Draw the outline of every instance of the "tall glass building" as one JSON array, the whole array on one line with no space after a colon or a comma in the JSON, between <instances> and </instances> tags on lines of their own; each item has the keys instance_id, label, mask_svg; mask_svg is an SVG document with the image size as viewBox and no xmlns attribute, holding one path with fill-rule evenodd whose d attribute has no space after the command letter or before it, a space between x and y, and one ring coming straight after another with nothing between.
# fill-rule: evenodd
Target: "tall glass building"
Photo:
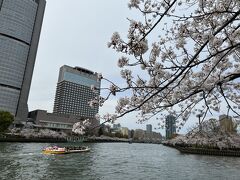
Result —
<instances>
[{"instance_id":1,"label":"tall glass building","mask_svg":"<svg viewBox=\"0 0 240 180\"><path fill-rule=\"evenodd\" d=\"M176 134L176 117L172 115L168 115L166 118L166 126L165 124L166 132L166 139L171 139L174 134Z\"/></svg>"},{"instance_id":2,"label":"tall glass building","mask_svg":"<svg viewBox=\"0 0 240 180\"><path fill-rule=\"evenodd\" d=\"M147 124L146 127L146 133L151 134L152 132L152 125L151 124Z\"/></svg>"},{"instance_id":3,"label":"tall glass building","mask_svg":"<svg viewBox=\"0 0 240 180\"><path fill-rule=\"evenodd\" d=\"M72 67L65 65L60 68L60 69L55 98L53 113L62 114L76 115L78 116L90 118L94 118L96 113L98 113L99 106L90 107L88 103L93 98L97 95L91 90L91 85L94 85L97 89L101 89L100 88L100 81L97 80L97 74L89 70L79 67ZM97 93L98 94L101 92L98 90Z\"/></svg>"},{"instance_id":4,"label":"tall glass building","mask_svg":"<svg viewBox=\"0 0 240 180\"><path fill-rule=\"evenodd\" d=\"M27 117L28 111L27 103L35 61L39 39L46 2L45 0L0 0L0 110L8 111L15 115L15 121L25 121Z\"/></svg>"}]
</instances>

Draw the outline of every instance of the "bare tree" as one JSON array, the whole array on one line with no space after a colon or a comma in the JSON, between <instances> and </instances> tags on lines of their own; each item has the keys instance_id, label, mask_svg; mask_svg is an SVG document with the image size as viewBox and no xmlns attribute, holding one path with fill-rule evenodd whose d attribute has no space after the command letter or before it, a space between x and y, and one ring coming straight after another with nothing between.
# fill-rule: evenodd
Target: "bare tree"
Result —
<instances>
[{"instance_id":1,"label":"bare tree","mask_svg":"<svg viewBox=\"0 0 240 180\"><path fill-rule=\"evenodd\" d=\"M116 50L122 56L118 61L118 65L121 69L121 77L126 80L126 86L121 87L116 83L110 81L104 78L100 75L99 79L106 80L110 83L109 92L106 97L100 98L101 104L112 96L120 95L115 115L106 115L104 120L109 121L123 116L127 113L134 111L139 111L139 122L144 121L155 116L161 118L161 114L165 112L169 112L175 115L181 120L180 127L184 124L191 114L198 114L198 112L203 112L202 120L208 113L219 112L224 103L227 107L227 113L234 112L239 118L240 100L240 23L240 0L158 0L130 0L128 5L130 9L134 9L140 12L142 16L142 21L128 19L130 24L126 39L122 38L118 32L113 33L112 37L107 46Z\"/></svg>"}]
</instances>

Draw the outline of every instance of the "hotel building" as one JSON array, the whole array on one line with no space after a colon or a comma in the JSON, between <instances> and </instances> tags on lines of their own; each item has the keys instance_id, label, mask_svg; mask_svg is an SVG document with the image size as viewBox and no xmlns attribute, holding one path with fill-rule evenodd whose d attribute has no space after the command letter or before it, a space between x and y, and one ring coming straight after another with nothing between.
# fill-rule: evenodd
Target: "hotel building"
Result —
<instances>
[{"instance_id":1,"label":"hotel building","mask_svg":"<svg viewBox=\"0 0 240 180\"><path fill-rule=\"evenodd\" d=\"M60 68L60 69L55 98L53 113L58 114L63 114L76 115L81 117L94 118L98 112L99 106L90 107L89 102L97 95L99 95L100 89L100 81L97 80L97 75L98 74L84 68L78 67L72 67L65 65ZM91 89L92 84L98 89L96 95Z\"/></svg>"},{"instance_id":2,"label":"hotel building","mask_svg":"<svg viewBox=\"0 0 240 180\"><path fill-rule=\"evenodd\" d=\"M34 123L34 127L39 128L45 128L54 130L59 131L63 131L70 134L74 123L83 121L87 119L90 121L92 129L91 133L97 134L98 128L100 122L95 118L95 114L98 113L99 106L90 107L88 102L97 95L99 95L100 89L100 83L97 79L97 73L93 73L93 72L84 68L76 67L72 67L65 65L60 68L60 69L55 98L53 113L49 113L45 110L40 110L30 111L28 118ZM91 85L93 85L98 89L95 94L91 89Z\"/></svg>"}]
</instances>

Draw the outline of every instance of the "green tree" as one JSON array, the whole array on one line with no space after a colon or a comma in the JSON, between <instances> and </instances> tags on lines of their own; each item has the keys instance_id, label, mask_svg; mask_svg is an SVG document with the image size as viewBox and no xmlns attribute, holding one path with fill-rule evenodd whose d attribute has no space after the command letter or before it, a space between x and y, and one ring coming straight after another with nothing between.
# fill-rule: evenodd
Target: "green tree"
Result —
<instances>
[{"instance_id":1,"label":"green tree","mask_svg":"<svg viewBox=\"0 0 240 180\"><path fill-rule=\"evenodd\" d=\"M2 132L6 131L9 126L11 125L14 120L14 116L10 113L6 111L0 111L0 132Z\"/></svg>"}]
</instances>

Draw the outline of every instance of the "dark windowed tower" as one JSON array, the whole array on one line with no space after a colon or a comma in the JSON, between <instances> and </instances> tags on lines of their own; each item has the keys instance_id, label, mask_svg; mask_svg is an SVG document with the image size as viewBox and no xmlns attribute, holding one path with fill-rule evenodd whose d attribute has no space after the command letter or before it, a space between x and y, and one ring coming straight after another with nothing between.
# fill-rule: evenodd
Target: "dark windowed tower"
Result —
<instances>
[{"instance_id":1,"label":"dark windowed tower","mask_svg":"<svg viewBox=\"0 0 240 180\"><path fill-rule=\"evenodd\" d=\"M147 124L146 127L146 133L151 134L152 132L152 125L151 124Z\"/></svg>"},{"instance_id":2,"label":"dark windowed tower","mask_svg":"<svg viewBox=\"0 0 240 180\"><path fill-rule=\"evenodd\" d=\"M27 103L35 61L43 17L46 1L44 0L0 0L0 110L8 111L15 115L15 121L25 121L27 117L28 109Z\"/></svg>"},{"instance_id":3,"label":"dark windowed tower","mask_svg":"<svg viewBox=\"0 0 240 180\"><path fill-rule=\"evenodd\" d=\"M166 118L166 127L165 125L166 131L166 139L171 139L174 134L176 134L176 117L172 115L168 115Z\"/></svg>"},{"instance_id":4,"label":"dark windowed tower","mask_svg":"<svg viewBox=\"0 0 240 180\"><path fill-rule=\"evenodd\" d=\"M83 117L94 118L96 113L98 113L99 106L90 107L88 102L93 99L96 95L91 89L91 85L94 85L98 89L100 89L100 81L97 80L97 73L95 73L86 69L78 67L72 67L64 65L60 69L55 98L53 113L62 114L66 114L75 115ZM100 90L98 90L99 95Z\"/></svg>"}]
</instances>

